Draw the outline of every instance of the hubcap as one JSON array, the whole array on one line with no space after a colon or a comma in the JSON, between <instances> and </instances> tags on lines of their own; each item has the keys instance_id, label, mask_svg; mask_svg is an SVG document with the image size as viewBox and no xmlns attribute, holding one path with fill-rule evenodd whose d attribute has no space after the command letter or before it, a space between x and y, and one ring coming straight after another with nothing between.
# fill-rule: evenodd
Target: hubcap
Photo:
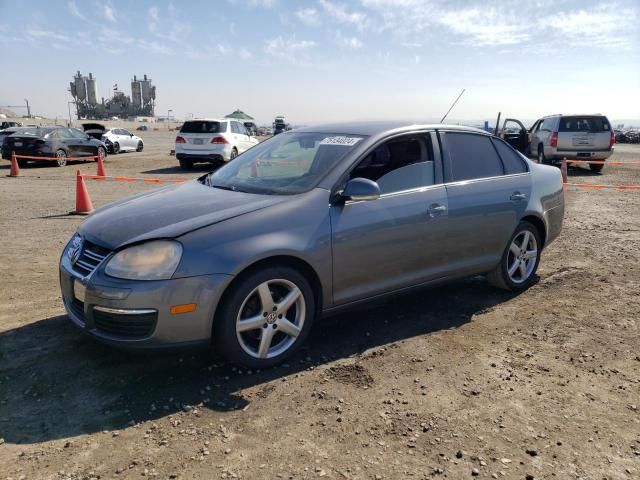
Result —
<instances>
[{"instance_id":1,"label":"hubcap","mask_svg":"<svg viewBox=\"0 0 640 480\"><path fill-rule=\"evenodd\" d=\"M528 230L524 230L515 237L510 245L509 252L507 259L507 268L508 274L512 282L516 284L520 284L526 281L532 273L535 267L538 255L536 237Z\"/></svg>"},{"instance_id":2,"label":"hubcap","mask_svg":"<svg viewBox=\"0 0 640 480\"><path fill-rule=\"evenodd\" d=\"M66 164L67 156L66 158L66 153L62 151L58 151L56 155L57 157L57 161L58 165L63 166Z\"/></svg>"},{"instance_id":3,"label":"hubcap","mask_svg":"<svg viewBox=\"0 0 640 480\"><path fill-rule=\"evenodd\" d=\"M245 299L240 308L236 321L236 334L240 345L245 352L255 358L268 359L280 355L289 349L295 342L302 330L306 315L306 306L301 290L292 282L285 279L274 279L262 283L253 290Z\"/></svg>"}]
</instances>

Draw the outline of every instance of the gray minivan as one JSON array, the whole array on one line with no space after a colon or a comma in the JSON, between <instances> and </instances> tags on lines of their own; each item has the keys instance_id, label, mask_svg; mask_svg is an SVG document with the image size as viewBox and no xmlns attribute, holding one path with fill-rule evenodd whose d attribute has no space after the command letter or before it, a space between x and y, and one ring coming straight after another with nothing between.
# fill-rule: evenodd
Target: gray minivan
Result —
<instances>
[{"instance_id":1,"label":"gray minivan","mask_svg":"<svg viewBox=\"0 0 640 480\"><path fill-rule=\"evenodd\" d=\"M606 116L600 114L578 115L573 114L569 115L558 114L544 117L535 122L529 132L530 143L529 147L531 156L535 156L539 163L551 164L564 158L571 160L588 160L603 161L610 157L614 150L615 136L610 123ZM605 164L590 164L591 171L600 172Z\"/></svg>"}]
</instances>

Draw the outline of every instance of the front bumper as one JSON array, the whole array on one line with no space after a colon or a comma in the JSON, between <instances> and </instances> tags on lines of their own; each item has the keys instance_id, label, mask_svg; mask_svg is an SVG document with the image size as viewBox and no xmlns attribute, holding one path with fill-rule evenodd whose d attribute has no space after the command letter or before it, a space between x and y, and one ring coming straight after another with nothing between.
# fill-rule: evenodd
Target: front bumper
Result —
<instances>
[{"instance_id":1,"label":"front bumper","mask_svg":"<svg viewBox=\"0 0 640 480\"><path fill-rule=\"evenodd\" d=\"M228 275L209 275L157 281L131 281L116 279L103 275L103 264L87 277L83 277L72 268L69 260L64 254L60 263L60 283L63 302L68 315L72 322L90 336L103 342L131 349L150 349L210 343L213 317L222 293L232 277ZM170 313L171 306L195 303L196 308L193 312L178 314ZM75 282L80 282L85 289L84 302L77 299L74 293Z\"/></svg>"}]
</instances>

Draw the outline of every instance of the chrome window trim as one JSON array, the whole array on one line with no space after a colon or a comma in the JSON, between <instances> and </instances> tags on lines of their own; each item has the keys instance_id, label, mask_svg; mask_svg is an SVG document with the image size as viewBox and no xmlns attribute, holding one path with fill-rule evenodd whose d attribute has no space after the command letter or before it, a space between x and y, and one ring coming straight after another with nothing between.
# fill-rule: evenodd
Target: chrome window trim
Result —
<instances>
[{"instance_id":1,"label":"chrome window trim","mask_svg":"<svg viewBox=\"0 0 640 480\"><path fill-rule=\"evenodd\" d=\"M530 175L530 172L522 172L520 173L512 174L495 176L491 177L485 177L473 179L464 180L449 182L444 183L445 186L452 185L452 186L459 185L463 185L471 183L475 183L505 178L509 178L513 177Z\"/></svg>"}]
</instances>

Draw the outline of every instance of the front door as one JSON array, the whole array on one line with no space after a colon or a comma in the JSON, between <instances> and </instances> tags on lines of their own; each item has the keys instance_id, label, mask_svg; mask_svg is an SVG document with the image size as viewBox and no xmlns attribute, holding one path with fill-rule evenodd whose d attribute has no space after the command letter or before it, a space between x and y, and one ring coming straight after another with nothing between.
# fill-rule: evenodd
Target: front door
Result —
<instances>
[{"instance_id":1,"label":"front door","mask_svg":"<svg viewBox=\"0 0 640 480\"><path fill-rule=\"evenodd\" d=\"M373 296L387 291L418 284L442 275L443 264L441 252L445 238L447 215L446 189L442 183L440 163L435 161L430 133L399 136L378 146L363 158L350 173L350 178L367 178L378 183L382 195L378 200L338 203L331 206L334 304L339 305Z\"/></svg>"}]
</instances>

